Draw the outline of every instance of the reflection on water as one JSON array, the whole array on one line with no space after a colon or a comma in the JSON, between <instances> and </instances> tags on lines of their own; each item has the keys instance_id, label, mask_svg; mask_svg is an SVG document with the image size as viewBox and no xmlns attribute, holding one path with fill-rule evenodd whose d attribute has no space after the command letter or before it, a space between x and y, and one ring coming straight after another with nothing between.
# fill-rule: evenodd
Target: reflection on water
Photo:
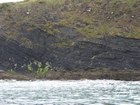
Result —
<instances>
[{"instance_id":1,"label":"reflection on water","mask_svg":"<svg viewBox=\"0 0 140 105\"><path fill-rule=\"evenodd\" d=\"M140 105L140 83L139 81L135 82L129 81L125 81L105 80L83 80L75 81L14 81L16 80L8 81L0 80L0 101L1 105Z\"/></svg>"}]
</instances>

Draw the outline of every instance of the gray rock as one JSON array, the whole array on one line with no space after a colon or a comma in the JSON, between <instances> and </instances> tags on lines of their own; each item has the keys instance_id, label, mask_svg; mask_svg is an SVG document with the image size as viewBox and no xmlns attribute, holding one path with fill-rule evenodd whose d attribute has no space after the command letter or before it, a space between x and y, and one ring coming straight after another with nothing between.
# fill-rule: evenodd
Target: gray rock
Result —
<instances>
[{"instance_id":1,"label":"gray rock","mask_svg":"<svg viewBox=\"0 0 140 105\"><path fill-rule=\"evenodd\" d=\"M26 26L24 30L24 26L21 31L22 35L22 37L25 37L32 42L34 46L30 48L23 44L22 46L20 41L13 39L7 41L5 37L0 36L0 67L4 70L12 69L20 72L27 71L27 65L31 63L34 64L35 61L38 61L42 63L42 67L45 66L45 63L48 62L51 64L51 69L64 69L66 70L81 69L104 68L106 68L116 70L129 69L136 70L140 70L140 39L130 38L119 36L108 36L101 38L92 38L88 39L83 36L74 29L72 29L68 27L63 27L57 26L61 32L62 33L58 33L51 35L43 31L44 30L37 29L30 31L26 31ZM36 65L31 65L36 71L37 69ZM16 68L15 66L16 63Z\"/></svg>"}]
</instances>

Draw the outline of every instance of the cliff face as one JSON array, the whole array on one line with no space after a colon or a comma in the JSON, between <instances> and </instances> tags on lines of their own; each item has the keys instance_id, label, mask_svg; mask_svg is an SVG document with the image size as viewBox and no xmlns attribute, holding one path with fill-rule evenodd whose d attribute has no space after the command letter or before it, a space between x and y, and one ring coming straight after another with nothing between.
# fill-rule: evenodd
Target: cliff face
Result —
<instances>
[{"instance_id":1,"label":"cliff face","mask_svg":"<svg viewBox=\"0 0 140 105\"><path fill-rule=\"evenodd\" d=\"M16 4L2 4L0 7L1 11L0 18L1 25L0 30L0 69L9 70L11 69L22 72L25 71L29 71L31 67L35 70L38 68L44 68L46 65L46 63L49 64L49 69L55 70L59 70L66 69L64 70L85 69L83 70L92 69L109 69L114 70L129 69L133 69L140 70L140 41L139 36L140 8L140 0L134 0L133 2L125 0L121 1L116 0L112 1L108 0L96 0L90 1L74 0L76 1L68 0L60 0L57 4L52 3L48 0L44 0L37 2L27 1Z\"/></svg>"},{"instance_id":2,"label":"cliff face","mask_svg":"<svg viewBox=\"0 0 140 105\"><path fill-rule=\"evenodd\" d=\"M48 61L51 65L52 69L56 70L61 69L73 70L74 69L89 69L96 68L101 69L105 68L110 69L139 69L140 67L140 40L132 38L127 38L118 36L93 39L87 40L85 42L84 37L83 37L74 31L74 29L70 29L69 27L61 27L61 29L67 30L67 35L64 31L65 34L51 35L45 33L38 29L34 30L35 31L28 33L27 31L26 35L28 34L29 39L33 41L38 45L34 48L28 48L23 45L17 40L12 40L6 41L5 37L1 37L0 51L1 65L2 69L11 69L9 68L16 69L22 71L27 69L27 65L31 63L31 62L38 61L44 64ZM65 37L61 40L60 37Z\"/></svg>"}]
</instances>

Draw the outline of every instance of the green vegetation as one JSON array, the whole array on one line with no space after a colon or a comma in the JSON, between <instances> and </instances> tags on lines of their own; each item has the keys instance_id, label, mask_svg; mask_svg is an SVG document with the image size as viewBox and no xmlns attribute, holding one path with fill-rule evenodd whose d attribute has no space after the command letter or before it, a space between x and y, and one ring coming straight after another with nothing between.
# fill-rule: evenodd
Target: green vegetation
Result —
<instances>
[{"instance_id":1,"label":"green vegetation","mask_svg":"<svg viewBox=\"0 0 140 105\"><path fill-rule=\"evenodd\" d=\"M37 75L42 75L46 73L49 69L51 67L49 63L47 62L46 62L44 67L43 68L41 62L38 62L38 68L36 72Z\"/></svg>"},{"instance_id":2,"label":"green vegetation","mask_svg":"<svg viewBox=\"0 0 140 105\"><path fill-rule=\"evenodd\" d=\"M139 1L137 0L122 0L123 3L126 3L130 5L131 6L137 3ZM119 0L111 0L115 2Z\"/></svg>"},{"instance_id":3,"label":"green vegetation","mask_svg":"<svg viewBox=\"0 0 140 105\"><path fill-rule=\"evenodd\" d=\"M7 71L10 73L15 73L15 70L11 69Z\"/></svg>"},{"instance_id":4,"label":"green vegetation","mask_svg":"<svg viewBox=\"0 0 140 105\"><path fill-rule=\"evenodd\" d=\"M92 56L91 60L95 59L96 56Z\"/></svg>"},{"instance_id":5,"label":"green vegetation","mask_svg":"<svg viewBox=\"0 0 140 105\"><path fill-rule=\"evenodd\" d=\"M34 2L35 3L39 2L40 3L47 3L45 4L50 5L54 6L59 5L65 2L65 0L56 0L58 1L54 0L25 0L25 2L30 3L28 2L33 3Z\"/></svg>"},{"instance_id":6,"label":"green vegetation","mask_svg":"<svg viewBox=\"0 0 140 105\"><path fill-rule=\"evenodd\" d=\"M31 63L27 65L27 67L29 71L33 71L32 63Z\"/></svg>"},{"instance_id":7,"label":"green vegetation","mask_svg":"<svg viewBox=\"0 0 140 105\"><path fill-rule=\"evenodd\" d=\"M36 71L35 69L36 73L38 75L43 75L47 73L47 72L51 67L50 63L48 62L47 62L43 65L42 63L38 61L34 61L33 63L29 63L27 66L28 70L30 71L34 71L34 70L34 66L35 68L36 69L37 69Z\"/></svg>"},{"instance_id":8,"label":"green vegetation","mask_svg":"<svg viewBox=\"0 0 140 105\"><path fill-rule=\"evenodd\" d=\"M39 24L38 26L46 32L52 35L56 33L61 33L59 30L54 28L55 24L54 26L54 23L51 23L50 21L45 24Z\"/></svg>"},{"instance_id":9,"label":"green vegetation","mask_svg":"<svg viewBox=\"0 0 140 105\"><path fill-rule=\"evenodd\" d=\"M27 37L21 35L20 31L23 29L27 31L32 31L36 29L40 29L45 32L52 35L59 33L61 34L61 31L59 30L59 26L65 26L73 28L75 28L77 32L81 33L84 36L88 38L98 38L103 37L106 35L111 35L109 36L118 35L123 35L121 36L140 38L139 25L140 19L139 17L140 13L139 11L140 7L136 5L138 5L139 0L110 0L112 1L104 0L93 0L95 1L89 0L25 0L24 2L16 3L8 3L0 4L0 8L5 17L6 17L4 23L6 25L7 35L7 40L14 38L20 41L22 45L27 46L25 47L31 48L35 46L33 42ZM63 42L63 41L58 44L58 46L65 46L69 45L69 43Z\"/></svg>"}]
</instances>

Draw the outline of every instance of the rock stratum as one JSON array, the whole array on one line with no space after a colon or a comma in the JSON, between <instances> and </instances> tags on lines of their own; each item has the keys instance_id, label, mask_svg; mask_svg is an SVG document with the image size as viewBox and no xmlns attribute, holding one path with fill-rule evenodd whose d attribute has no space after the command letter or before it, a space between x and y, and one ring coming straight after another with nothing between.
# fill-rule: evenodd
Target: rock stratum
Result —
<instances>
[{"instance_id":1,"label":"rock stratum","mask_svg":"<svg viewBox=\"0 0 140 105\"><path fill-rule=\"evenodd\" d=\"M140 23L140 0L127 1L129 0L86 0L57 0L60 2L56 2L47 0L37 1L27 0L23 2L17 3L0 4L0 65L0 69L7 71L26 72L37 71L38 69L43 70L47 65L47 70L55 70L59 71L66 70L90 70L94 69L99 70L140 70Z\"/></svg>"}]
</instances>

